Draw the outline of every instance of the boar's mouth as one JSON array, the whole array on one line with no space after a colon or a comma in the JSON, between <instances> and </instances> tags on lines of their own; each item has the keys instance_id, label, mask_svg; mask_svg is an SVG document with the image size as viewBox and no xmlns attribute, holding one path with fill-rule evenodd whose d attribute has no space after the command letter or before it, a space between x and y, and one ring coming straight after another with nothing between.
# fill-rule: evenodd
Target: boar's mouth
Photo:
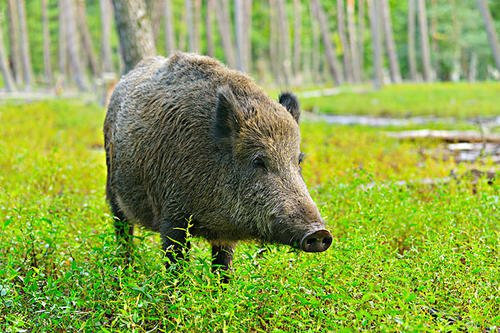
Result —
<instances>
[{"instance_id":1,"label":"boar's mouth","mask_svg":"<svg viewBox=\"0 0 500 333\"><path fill-rule=\"evenodd\" d=\"M325 251L329 248L332 243L332 236L329 231L324 229L320 229L312 232L305 235L300 242L300 249L306 252L321 252Z\"/></svg>"}]
</instances>

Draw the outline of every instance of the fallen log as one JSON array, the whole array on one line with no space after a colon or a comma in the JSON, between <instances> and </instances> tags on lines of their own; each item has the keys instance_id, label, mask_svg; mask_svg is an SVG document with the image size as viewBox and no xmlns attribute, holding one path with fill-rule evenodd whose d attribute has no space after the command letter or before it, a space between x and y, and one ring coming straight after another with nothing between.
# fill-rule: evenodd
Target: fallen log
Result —
<instances>
[{"instance_id":1,"label":"fallen log","mask_svg":"<svg viewBox=\"0 0 500 333\"><path fill-rule=\"evenodd\" d=\"M452 143L458 142L481 143L491 143L500 144L500 135L494 134L485 134L475 131L457 131L435 130L424 129L422 130L415 130L395 132L386 132L390 137L413 140L418 139L434 139Z\"/></svg>"}]
</instances>

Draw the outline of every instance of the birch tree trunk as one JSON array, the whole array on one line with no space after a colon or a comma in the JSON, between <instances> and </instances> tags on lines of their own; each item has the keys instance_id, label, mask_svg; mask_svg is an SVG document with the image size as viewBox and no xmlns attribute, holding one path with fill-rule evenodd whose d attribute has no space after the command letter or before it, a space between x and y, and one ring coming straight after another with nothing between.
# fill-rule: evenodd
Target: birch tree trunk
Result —
<instances>
[{"instance_id":1,"label":"birch tree trunk","mask_svg":"<svg viewBox=\"0 0 500 333\"><path fill-rule=\"evenodd\" d=\"M331 40L331 36L328 27L326 16L318 0L311 0L311 5L313 9L314 15L318 21L319 26L325 50L327 63L328 64L329 72L335 84L338 85L342 84L343 80L342 72L338 61L335 54L335 48Z\"/></svg>"},{"instance_id":2,"label":"birch tree trunk","mask_svg":"<svg viewBox=\"0 0 500 333\"><path fill-rule=\"evenodd\" d=\"M236 68L236 61L234 51L234 45L232 41L231 33L231 29L229 9L229 5L228 0L218 0L216 13L220 35L221 35L222 44L227 64L232 68Z\"/></svg>"},{"instance_id":3,"label":"birch tree trunk","mask_svg":"<svg viewBox=\"0 0 500 333\"><path fill-rule=\"evenodd\" d=\"M252 19L252 8L253 0L244 0L243 3L244 4L243 9L244 7L243 17L244 21L243 21L245 29L243 30L244 34L243 37L244 43L245 65L248 72L250 72L252 68L252 45L251 41Z\"/></svg>"},{"instance_id":4,"label":"birch tree trunk","mask_svg":"<svg viewBox=\"0 0 500 333\"><path fill-rule=\"evenodd\" d=\"M213 58L215 54L214 50L213 29L213 14L215 10L215 0L208 0L207 3L205 19L205 26L207 45L207 55Z\"/></svg>"},{"instance_id":5,"label":"birch tree trunk","mask_svg":"<svg viewBox=\"0 0 500 333\"><path fill-rule=\"evenodd\" d=\"M102 27L101 44L102 72L109 73L115 72L114 71L112 59L112 52L110 39L111 37L111 24L113 15L112 10L112 6L110 0L100 0L100 4L101 24Z\"/></svg>"},{"instance_id":6,"label":"birch tree trunk","mask_svg":"<svg viewBox=\"0 0 500 333\"><path fill-rule=\"evenodd\" d=\"M385 38L387 54L389 59L389 64L391 80L394 83L401 83L401 76L399 62L397 56L397 52L394 40L391 16L389 7L388 0L380 0L383 27L384 29Z\"/></svg>"},{"instance_id":7,"label":"birch tree trunk","mask_svg":"<svg viewBox=\"0 0 500 333\"><path fill-rule=\"evenodd\" d=\"M281 82L281 73L279 64L278 43L278 32L279 30L277 22L276 7L276 0L269 0L269 9L270 37L269 41L270 57L270 69L273 74L274 79L279 85Z\"/></svg>"},{"instance_id":8,"label":"birch tree trunk","mask_svg":"<svg viewBox=\"0 0 500 333\"><path fill-rule=\"evenodd\" d=\"M361 72L359 60L358 49L358 45L356 27L354 18L355 6L354 0L347 0L347 23L349 39L349 44L350 48L349 50L351 58L352 64L352 74L353 82L358 83L361 81L361 77L360 72Z\"/></svg>"},{"instance_id":9,"label":"birch tree trunk","mask_svg":"<svg viewBox=\"0 0 500 333\"><path fill-rule=\"evenodd\" d=\"M44 80L46 84L51 85L53 82L52 68L50 52L50 41L49 22L47 10L48 10L47 5L47 0L42 0L41 3L42 25L43 37L43 48L44 70Z\"/></svg>"},{"instance_id":10,"label":"birch tree trunk","mask_svg":"<svg viewBox=\"0 0 500 333\"><path fill-rule=\"evenodd\" d=\"M500 47L499 43L495 29L494 23L492 19L491 14L489 10L488 5L486 0L477 0L477 4L482 15L485 26L487 33L490 46L497 70L500 70Z\"/></svg>"},{"instance_id":11,"label":"birch tree trunk","mask_svg":"<svg viewBox=\"0 0 500 333\"><path fill-rule=\"evenodd\" d=\"M175 36L173 26L173 11L171 3L171 0L164 0L164 5L165 27L165 53L168 55L172 54L176 48L175 43ZM213 2L214 0L208 0Z\"/></svg>"},{"instance_id":12,"label":"birch tree trunk","mask_svg":"<svg viewBox=\"0 0 500 333\"><path fill-rule=\"evenodd\" d=\"M244 21L244 15L243 0L235 0L234 3L235 22L236 42L236 53L237 69L245 73L246 69L244 43L244 28L245 30Z\"/></svg>"},{"instance_id":13,"label":"birch tree trunk","mask_svg":"<svg viewBox=\"0 0 500 333\"><path fill-rule=\"evenodd\" d=\"M301 77L303 76L300 74L301 70L301 44L302 22L302 11L301 0L293 0L294 10L294 27L293 32L294 30L293 54L293 74L295 78L296 84L300 84L302 80Z\"/></svg>"},{"instance_id":14,"label":"birch tree trunk","mask_svg":"<svg viewBox=\"0 0 500 333\"><path fill-rule=\"evenodd\" d=\"M99 75L99 70L96 56L88 25L85 4L85 0L78 0L76 4L76 10L78 26L78 30L81 38L81 44L84 52L83 53L85 57L88 66L95 78Z\"/></svg>"},{"instance_id":15,"label":"birch tree trunk","mask_svg":"<svg viewBox=\"0 0 500 333\"><path fill-rule=\"evenodd\" d=\"M415 0L408 0L408 57L408 61L410 72L410 79L414 82L416 82L418 78L417 70L416 53L416 46L415 37L416 31L415 26L416 28L415 11Z\"/></svg>"},{"instance_id":16,"label":"birch tree trunk","mask_svg":"<svg viewBox=\"0 0 500 333\"><path fill-rule=\"evenodd\" d=\"M33 75L30 52L29 45L29 41L27 27L25 9L25 4L24 0L18 0L18 16L20 32L19 37L20 37L21 55L22 60L23 76L26 90L31 90L32 81Z\"/></svg>"},{"instance_id":17,"label":"birch tree trunk","mask_svg":"<svg viewBox=\"0 0 500 333\"><path fill-rule=\"evenodd\" d=\"M417 0L418 8L419 20L420 34L421 48L423 68L423 77L426 82L432 81L432 71L430 51L429 40L428 26L426 8L425 0Z\"/></svg>"},{"instance_id":18,"label":"birch tree trunk","mask_svg":"<svg viewBox=\"0 0 500 333\"><path fill-rule=\"evenodd\" d=\"M124 71L126 73L131 70L134 66L144 58L155 55L156 51L150 22L146 14L146 7L143 0L113 0L116 27L118 31L120 42L122 58L125 66Z\"/></svg>"},{"instance_id":19,"label":"birch tree trunk","mask_svg":"<svg viewBox=\"0 0 500 333\"><path fill-rule=\"evenodd\" d=\"M286 12L285 4L284 0L277 0L276 2L277 6L276 6L278 18L278 25L279 31L278 36L280 37L278 42L279 48L279 55L281 70L284 80L285 87L289 87L291 82L291 50L289 28Z\"/></svg>"},{"instance_id":20,"label":"birch tree trunk","mask_svg":"<svg viewBox=\"0 0 500 333\"><path fill-rule=\"evenodd\" d=\"M71 70L71 74L79 90L84 91L88 89L85 77L85 73L80 56L80 50L79 35L77 31L75 14L76 12L73 0L63 0L63 8L59 8L62 10L65 20L66 45L69 59L69 63Z\"/></svg>"},{"instance_id":21,"label":"birch tree trunk","mask_svg":"<svg viewBox=\"0 0 500 333\"><path fill-rule=\"evenodd\" d=\"M366 6L365 5L365 0L358 0L358 21L359 29L358 47L360 75L360 80L363 81L364 79L364 58L365 56L364 51L365 29L365 21L366 17L365 10Z\"/></svg>"},{"instance_id":22,"label":"birch tree trunk","mask_svg":"<svg viewBox=\"0 0 500 333\"><path fill-rule=\"evenodd\" d=\"M64 10L65 6L65 0L58 0L59 10L59 16L58 18L59 22L58 43L58 61L59 71L61 76L62 84L67 79L68 75L68 69L66 37L66 22Z\"/></svg>"},{"instance_id":23,"label":"birch tree trunk","mask_svg":"<svg viewBox=\"0 0 500 333\"><path fill-rule=\"evenodd\" d=\"M368 4L370 13L370 23L372 32L373 64L373 83L375 89L381 89L383 85L382 53L381 32L380 25L381 11L379 6L380 4L379 0L368 0Z\"/></svg>"},{"instance_id":24,"label":"birch tree trunk","mask_svg":"<svg viewBox=\"0 0 500 333\"><path fill-rule=\"evenodd\" d=\"M353 74L352 63L350 55L350 48L348 40L346 36L345 27L345 15L344 0L337 0L337 23L339 36L342 46L343 62L344 72L344 76L347 82L352 83L353 81Z\"/></svg>"},{"instance_id":25,"label":"birch tree trunk","mask_svg":"<svg viewBox=\"0 0 500 333\"><path fill-rule=\"evenodd\" d=\"M12 67L14 78L18 86L22 85L23 79L23 71L21 61L21 50L19 32L18 12L17 7L17 0L8 0L8 26L9 34L10 54L9 58L12 65Z\"/></svg>"},{"instance_id":26,"label":"birch tree trunk","mask_svg":"<svg viewBox=\"0 0 500 333\"><path fill-rule=\"evenodd\" d=\"M3 33L4 18L2 12L0 12L0 72L2 73L5 90L8 92L12 92L16 90L16 87L11 72L10 68L7 62L7 57L4 46Z\"/></svg>"}]
</instances>

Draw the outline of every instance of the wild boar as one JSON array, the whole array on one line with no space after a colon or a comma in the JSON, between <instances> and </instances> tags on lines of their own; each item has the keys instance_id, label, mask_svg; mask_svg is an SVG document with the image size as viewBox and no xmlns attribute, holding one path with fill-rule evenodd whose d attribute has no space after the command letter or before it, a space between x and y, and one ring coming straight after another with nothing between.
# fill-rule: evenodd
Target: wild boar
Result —
<instances>
[{"instance_id":1,"label":"wild boar","mask_svg":"<svg viewBox=\"0 0 500 333\"><path fill-rule=\"evenodd\" d=\"M299 122L300 112L297 98L292 93L282 93L277 101L273 101L245 74L228 68L212 58L193 54L177 53L168 58L155 57L143 61L121 79L112 95L104 124L107 176L106 195L115 218L116 235L128 243L133 233L133 222L160 233L167 260L167 267L182 257L188 224L190 234L207 239L212 244L213 266L225 269L230 267L236 241L254 239L266 242L286 244L308 252L322 252L330 247L332 237L308 191L301 175L301 160Z\"/></svg>"}]
</instances>

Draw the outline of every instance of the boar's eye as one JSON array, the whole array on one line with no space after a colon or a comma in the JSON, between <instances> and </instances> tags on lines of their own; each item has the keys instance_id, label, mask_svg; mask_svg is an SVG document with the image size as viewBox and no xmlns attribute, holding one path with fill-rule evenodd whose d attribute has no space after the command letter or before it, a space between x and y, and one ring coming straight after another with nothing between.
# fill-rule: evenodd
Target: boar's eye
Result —
<instances>
[{"instance_id":1,"label":"boar's eye","mask_svg":"<svg viewBox=\"0 0 500 333\"><path fill-rule=\"evenodd\" d=\"M262 155L258 155L253 158L252 163L253 167L257 169L261 169L266 170L267 168L267 166L264 158Z\"/></svg>"},{"instance_id":2,"label":"boar's eye","mask_svg":"<svg viewBox=\"0 0 500 333\"><path fill-rule=\"evenodd\" d=\"M305 154L304 153L300 153L298 159L298 161L299 167L303 161L305 157Z\"/></svg>"}]
</instances>

